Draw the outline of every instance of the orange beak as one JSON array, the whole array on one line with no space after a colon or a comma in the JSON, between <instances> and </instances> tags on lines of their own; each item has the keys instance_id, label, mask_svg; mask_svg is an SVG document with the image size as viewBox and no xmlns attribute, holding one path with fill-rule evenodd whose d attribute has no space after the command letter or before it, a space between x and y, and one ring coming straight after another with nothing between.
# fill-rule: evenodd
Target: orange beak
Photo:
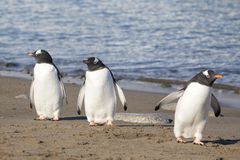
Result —
<instances>
[{"instance_id":1,"label":"orange beak","mask_svg":"<svg viewBox=\"0 0 240 160\"><path fill-rule=\"evenodd\" d=\"M220 74L216 74L214 77L217 79L223 78L223 75Z\"/></svg>"}]
</instances>

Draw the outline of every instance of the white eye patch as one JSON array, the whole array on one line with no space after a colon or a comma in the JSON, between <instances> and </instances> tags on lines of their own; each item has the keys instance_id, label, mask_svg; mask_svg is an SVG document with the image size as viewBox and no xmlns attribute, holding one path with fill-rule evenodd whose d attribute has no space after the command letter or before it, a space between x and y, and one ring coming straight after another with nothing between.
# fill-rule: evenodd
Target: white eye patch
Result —
<instances>
[{"instance_id":1,"label":"white eye patch","mask_svg":"<svg viewBox=\"0 0 240 160\"><path fill-rule=\"evenodd\" d=\"M94 60L94 64L97 64L99 60L96 58Z\"/></svg>"},{"instance_id":2,"label":"white eye patch","mask_svg":"<svg viewBox=\"0 0 240 160\"><path fill-rule=\"evenodd\" d=\"M202 72L205 76L209 78L210 76L208 70L207 70L203 72Z\"/></svg>"},{"instance_id":3,"label":"white eye patch","mask_svg":"<svg viewBox=\"0 0 240 160\"><path fill-rule=\"evenodd\" d=\"M42 53L42 51L41 50L37 50L35 54L37 55Z\"/></svg>"}]
</instances>

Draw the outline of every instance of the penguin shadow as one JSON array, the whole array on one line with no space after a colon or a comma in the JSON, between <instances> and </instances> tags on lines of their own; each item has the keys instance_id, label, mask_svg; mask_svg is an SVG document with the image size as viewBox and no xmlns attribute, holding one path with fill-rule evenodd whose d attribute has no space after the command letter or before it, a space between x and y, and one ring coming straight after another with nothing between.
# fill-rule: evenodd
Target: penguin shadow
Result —
<instances>
[{"instance_id":1,"label":"penguin shadow","mask_svg":"<svg viewBox=\"0 0 240 160\"><path fill-rule=\"evenodd\" d=\"M118 120L117 120L115 122L116 126L121 127L164 127L168 128L173 127L173 124L152 124L148 123L150 124L146 123L147 124L141 123L126 122Z\"/></svg>"},{"instance_id":2,"label":"penguin shadow","mask_svg":"<svg viewBox=\"0 0 240 160\"><path fill-rule=\"evenodd\" d=\"M151 127L155 126L151 124L123 124L119 123L121 124L117 123L116 126L121 127Z\"/></svg>"},{"instance_id":3,"label":"penguin shadow","mask_svg":"<svg viewBox=\"0 0 240 160\"><path fill-rule=\"evenodd\" d=\"M86 116L75 116L71 117L61 117L60 120L63 121L67 121L80 120L87 120Z\"/></svg>"},{"instance_id":4,"label":"penguin shadow","mask_svg":"<svg viewBox=\"0 0 240 160\"><path fill-rule=\"evenodd\" d=\"M117 127L141 127L139 128L146 127L160 127L167 128L171 128L174 126L172 125L161 125L147 124L116 124Z\"/></svg>"},{"instance_id":5,"label":"penguin shadow","mask_svg":"<svg viewBox=\"0 0 240 160\"><path fill-rule=\"evenodd\" d=\"M236 144L240 142L240 139L226 139L218 138L220 139L216 140L205 141L205 143L211 143L221 145L232 145Z\"/></svg>"}]
</instances>

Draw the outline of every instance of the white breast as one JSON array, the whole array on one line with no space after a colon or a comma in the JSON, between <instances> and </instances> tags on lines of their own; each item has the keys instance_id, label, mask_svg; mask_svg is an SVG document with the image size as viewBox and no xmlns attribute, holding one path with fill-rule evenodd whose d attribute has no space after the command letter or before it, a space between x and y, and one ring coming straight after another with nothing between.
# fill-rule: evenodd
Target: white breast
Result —
<instances>
[{"instance_id":1,"label":"white breast","mask_svg":"<svg viewBox=\"0 0 240 160\"><path fill-rule=\"evenodd\" d=\"M200 84L196 82L194 82L189 85L185 91L183 96L182 99L184 101L187 103L189 102L190 103L193 105L195 104L199 104L199 105L204 103L209 100L210 95L211 91L211 87L209 87L205 85Z\"/></svg>"},{"instance_id":2,"label":"white breast","mask_svg":"<svg viewBox=\"0 0 240 160\"><path fill-rule=\"evenodd\" d=\"M86 86L93 87L101 87L106 85L104 84L111 84L109 83L113 84L113 81L110 73L108 69L104 68L105 69L101 69L96 71L87 71L86 74Z\"/></svg>"},{"instance_id":3,"label":"white breast","mask_svg":"<svg viewBox=\"0 0 240 160\"><path fill-rule=\"evenodd\" d=\"M51 118L53 113L58 107L59 109L62 105L62 96L60 90L60 85L59 80L57 75L57 71L53 65L44 63L40 63L42 64L36 64L34 68L34 100L37 112L45 115Z\"/></svg>"},{"instance_id":4,"label":"white breast","mask_svg":"<svg viewBox=\"0 0 240 160\"><path fill-rule=\"evenodd\" d=\"M108 69L104 68L96 71L88 71L86 72L85 91L85 97L84 101L85 105L85 111L89 122L90 121L94 121L97 123L104 123L108 120L113 120L116 104L116 97L114 84L110 73Z\"/></svg>"},{"instance_id":5,"label":"white breast","mask_svg":"<svg viewBox=\"0 0 240 160\"><path fill-rule=\"evenodd\" d=\"M177 105L177 109L176 111L182 112L186 112L186 114L194 114L195 112L197 113L204 109L204 108L208 109L210 104L210 101L211 87L206 86L195 82L193 83L192 83L188 86L183 95L179 100Z\"/></svg>"},{"instance_id":6,"label":"white breast","mask_svg":"<svg viewBox=\"0 0 240 160\"><path fill-rule=\"evenodd\" d=\"M34 79L41 82L50 80L50 84L51 82L51 81L55 79L57 76L57 72L54 66L50 64L42 63L40 64L36 64L34 68Z\"/></svg>"},{"instance_id":7,"label":"white breast","mask_svg":"<svg viewBox=\"0 0 240 160\"><path fill-rule=\"evenodd\" d=\"M175 136L178 137L182 135L186 138L194 137L202 132L205 126L207 119L208 111L209 113L210 103L211 87L206 86L198 83L196 82L192 82L186 89L183 95L179 100L177 104L175 115L175 119L174 130Z\"/></svg>"}]
</instances>

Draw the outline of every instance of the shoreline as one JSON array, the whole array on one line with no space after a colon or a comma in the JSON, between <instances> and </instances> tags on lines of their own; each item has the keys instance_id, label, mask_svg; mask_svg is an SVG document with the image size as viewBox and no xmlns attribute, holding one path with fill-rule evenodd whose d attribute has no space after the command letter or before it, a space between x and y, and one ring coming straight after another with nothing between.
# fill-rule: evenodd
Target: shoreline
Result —
<instances>
[{"instance_id":1,"label":"shoreline","mask_svg":"<svg viewBox=\"0 0 240 160\"><path fill-rule=\"evenodd\" d=\"M164 88L170 88L173 86L182 86L186 84L187 82L188 81L180 80L167 79L157 78L153 78L141 77L141 76L136 78L128 77L117 76L114 78L118 81L124 80L128 81L132 81L132 82L136 81L141 82L154 84L158 84L162 86ZM21 78L26 79L31 79L31 77L32 77L30 72L20 72L14 71L0 70L0 76L5 77ZM214 83L213 88L218 89L220 89L232 91L236 94L240 94L240 86L230 85L231 84ZM81 75L79 76L64 76L63 78L65 79L65 83L71 83L80 84L81 82ZM80 83L79 81L80 79Z\"/></svg>"},{"instance_id":2,"label":"shoreline","mask_svg":"<svg viewBox=\"0 0 240 160\"><path fill-rule=\"evenodd\" d=\"M139 82L155 84L158 84L162 86L162 88L170 88L173 86L182 86L186 84L187 82L188 81L180 80L167 79L157 78L159 79L155 78L139 77L135 78L127 77L117 76L114 78L118 81L124 80L126 81L130 81L135 82L133 81ZM0 70L0 76L5 77L21 78L26 79L31 79L32 75L28 72L20 72L14 71ZM216 83L213 86L213 88L218 89L220 89L232 91L237 94L240 94L240 86L236 86L228 84ZM81 76L64 76L63 78L65 79L65 83L69 83L80 84L81 82ZM80 83L79 81L80 79Z\"/></svg>"},{"instance_id":3,"label":"shoreline","mask_svg":"<svg viewBox=\"0 0 240 160\"><path fill-rule=\"evenodd\" d=\"M77 115L76 102L80 86L75 84L65 84L66 90L68 97L68 104L64 104L60 121L56 122L48 121L34 121L36 114L34 109L30 109L29 104L28 96L31 80L3 77L0 76L0 145L0 155L3 160L32 159L77 159L84 159L88 160L99 159L109 159L118 160L122 159L141 160L150 159L148 160L161 159L182 159L186 160L195 159L201 160L210 159L230 159L237 160L240 156L240 128L239 124L240 120L240 109L222 107L224 117L208 117L208 122L203 137L203 141L206 145L204 146L192 145L192 139L187 139L187 144L178 144L173 134L173 125L164 126L158 125L144 125L133 123L124 123L120 121L114 121L114 127L110 128L105 126L93 127L88 126L88 122L84 119ZM127 100L129 113L154 113L154 107L157 101L164 97L164 94L123 89ZM160 109L159 113L163 113L170 118L174 119L174 112L166 110ZM117 112L124 112L122 106L118 102Z\"/></svg>"},{"instance_id":4,"label":"shoreline","mask_svg":"<svg viewBox=\"0 0 240 160\"><path fill-rule=\"evenodd\" d=\"M150 83L150 85L143 82L133 82L133 84L127 85L125 84L130 82L128 81L121 81L120 79L119 83L120 85L126 93L124 94L130 94L130 98L126 98L132 100L132 95L136 94L138 98L140 96L142 100L146 98L145 106L146 107L148 107L147 103L148 103L152 104L152 108L148 109L147 108L148 113L156 113L154 110L155 104L164 97L171 92L176 90L176 85L175 88L163 88L160 86L156 87L156 84L154 84ZM217 89L214 93L215 94L219 97L224 98L220 96L228 95L228 97L223 100L219 99L222 110L226 112L227 116L234 115L240 115L240 106L238 102L238 101L240 97L238 94L234 94L227 92L225 93L224 91L220 90L218 93ZM25 89L25 93L16 94L13 98L20 100L28 100L29 89L31 81L31 76L27 77L25 76L19 77L19 75L11 76L2 76L0 73L0 81L4 80L5 81L20 81L28 84L28 85ZM64 84L69 87L73 90L75 91L75 99L76 99L80 89L81 83L74 83L70 80L69 82L68 79L64 79ZM162 111L168 113L173 113L174 111L173 107L163 106L161 110ZM230 104L232 102L227 102L224 100L232 101L236 101L235 106L234 106ZM123 110L119 110L119 106L121 106L120 102L118 100L118 107L117 112L123 112ZM144 111L140 110L139 109L139 113L146 113L146 108ZM171 103L173 104L168 104L170 105L177 104L175 103ZM230 97L234 95L237 97ZM134 102L132 105L136 105ZM131 108L129 112L132 112ZM133 99L136 98L134 95ZM72 93L69 95L72 96ZM150 90L148 87L150 86ZM143 87L142 89L139 87ZM210 114L210 116L214 116L212 115ZM136 84L139 83L141 84ZM233 111L235 112L230 112Z\"/></svg>"},{"instance_id":5,"label":"shoreline","mask_svg":"<svg viewBox=\"0 0 240 160\"><path fill-rule=\"evenodd\" d=\"M116 78L118 82L122 88L128 90L144 92L153 93L157 93L166 95L174 91L182 88L186 83L186 81L171 80L146 78L141 77L136 79L124 79L123 77L119 77L117 78ZM239 103L240 95L240 87L223 84L214 84L213 88L213 92L219 100L220 104L221 104L228 107L229 108L235 108L240 109ZM27 80L31 80L32 76L31 75L27 73L8 71L0 71L0 77L6 77L20 79ZM63 77L63 82L67 84L72 84L81 85L83 81L82 81L81 77L71 77L65 76L67 77Z\"/></svg>"}]
</instances>

